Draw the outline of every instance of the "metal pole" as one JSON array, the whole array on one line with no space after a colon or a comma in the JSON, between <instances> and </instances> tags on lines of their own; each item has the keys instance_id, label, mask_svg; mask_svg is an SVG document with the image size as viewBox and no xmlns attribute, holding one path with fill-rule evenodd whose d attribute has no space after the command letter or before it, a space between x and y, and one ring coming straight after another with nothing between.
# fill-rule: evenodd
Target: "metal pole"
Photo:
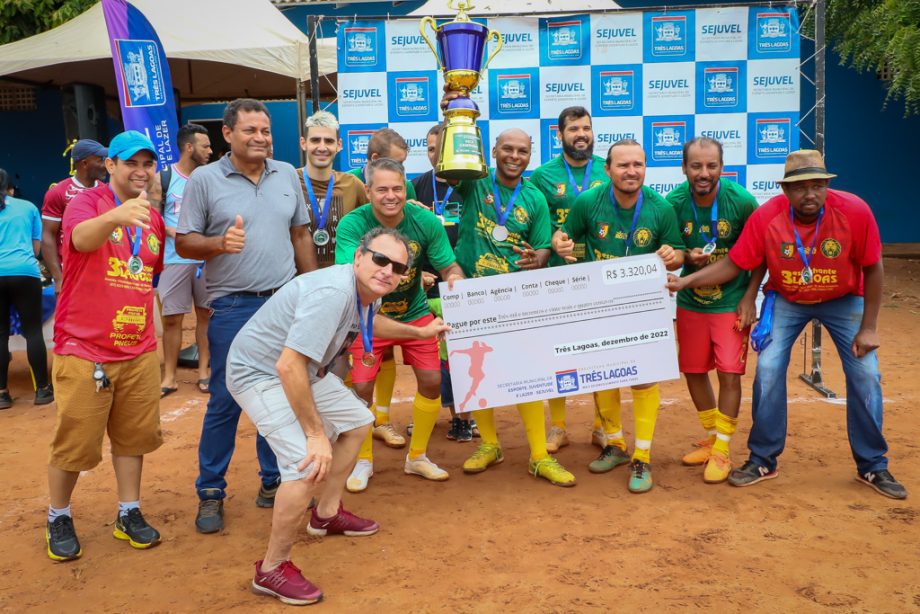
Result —
<instances>
[{"instance_id":1,"label":"metal pole","mask_svg":"<svg viewBox=\"0 0 920 614\"><path fill-rule=\"evenodd\" d=\"M317 113L320 109L319 80L318 67L317 38L319 21L318 16L310 15L307 22L309 43L310 71L310 82L312 101L312 113Z\"/></svg>"},{"instance_id":2,"label":"metal pole","mask_svg":"<svg viewBox=\"0 0 920 614\"><path fill-rule=\"evenodd\" d=\"M306 108L305 83L298 78L296 80L296 96L298 131L299 135L303 140L304 136L306 116ZM300 164L302 167L306 165L306 152L298 144Z\"/></svg>"},{"instance_id":3,"label":"metal pole","mask_svg":"<svg viewBox=\"0 0 920 614\"><path fill-rule=\"evenodd\" d=\"M815 112L815 148L823 154L825 149L825 97L826 93L825 70L825 0L816 0L815 11L815 94L816 101ZM812 320L812 368L810 374L802 373L799 377L814 389L827 398L836 398L836 394L824 385L821 368L822 328L820 320Z\"/></svg>"}]
</instances>

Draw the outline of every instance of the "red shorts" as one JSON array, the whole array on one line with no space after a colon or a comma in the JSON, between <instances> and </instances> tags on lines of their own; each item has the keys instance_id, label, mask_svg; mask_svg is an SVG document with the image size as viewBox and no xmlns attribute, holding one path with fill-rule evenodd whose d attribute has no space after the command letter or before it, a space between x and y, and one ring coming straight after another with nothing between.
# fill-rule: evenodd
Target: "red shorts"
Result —
<instances>
[{"instance_id":1,"label":"red shorts","mask_svg":"<svg viewBox=\"0 0 920 614\"><path fill-rule=\"evenodd\" d=\"M402 350L403 363L424 370L440 371L440 361L438 343L435 337L420 340L408 339L400 340L373 338L373 352L376 360L372 367L365 367L361 361L364 351L364 347L360 333L349 350L352 357L352 381L358 383L369 382L375 380L386 349L395 346L400 346ZM434 316L430 313L406 324L418 327L424 326L433 320Z\"/></svg>"},{"instance_id":2,"label":"red shorts","mask_svg":"<svg viewBox=\"0 0 920 614\"><path fill-rule=\"evenodd\" d=\"M706 373L713 369L726 373L745 374L750 327L740 332L734 328L738 316L735 312L721 313L701 313L677 307L677 334L679 346L679 368L682 373Z\"/></svg>"}]
</instances>

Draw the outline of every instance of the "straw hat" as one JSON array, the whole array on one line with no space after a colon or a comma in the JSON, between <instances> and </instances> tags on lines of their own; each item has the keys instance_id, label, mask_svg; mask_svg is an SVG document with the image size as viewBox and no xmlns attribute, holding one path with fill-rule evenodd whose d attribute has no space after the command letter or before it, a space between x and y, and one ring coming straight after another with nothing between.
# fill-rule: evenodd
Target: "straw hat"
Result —
<instances>
[{"instance_id":1,"label":"straw hat","mask_svg":"<svg viewBox=\"0 0 920 614\"><path fill-rule=\"evenodd\" d=\"M779 183L788 183L816 179L830 179L837 176L828 172L826 168L824 160L820 152L816 150L804 149L791 152L787 157L785 163L785 171L783 179L779 180Z\"/></svg>"}]
</instances>

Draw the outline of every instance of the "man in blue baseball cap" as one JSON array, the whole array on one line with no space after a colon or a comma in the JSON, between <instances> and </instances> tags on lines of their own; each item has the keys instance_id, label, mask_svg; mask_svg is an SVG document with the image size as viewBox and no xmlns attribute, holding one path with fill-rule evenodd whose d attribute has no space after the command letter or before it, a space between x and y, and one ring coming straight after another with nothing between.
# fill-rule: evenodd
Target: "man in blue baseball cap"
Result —
<instances>
[{"instance_id":1,"label":"man in blue baseball cap","mask_svg":"<svg viewBox=\"0 0 920 614\"><path fill-rule=\"evenodd\" d=\"M144 455L157 449L162 443L159 419L159 364L153 316L153 276L162 270L165 227L162 217L148 203L146 190L156 172L156 152L150 140L138 131L126 131L112 139L105 164L111 180L79 194L67 208L62 221L64 276L55 320L53 382L57 393L58 421L52 444L48 471L50 502L46 532L47 556L56 561L72 560L82 555L70 511L70 498L81 471L91 470L101 461L103 435L108 433L119 498L119 509L114 525L114 537L142 550L158 544L161 535L145 521L139 507L141 475Z\"/></svg>"},{"instance_id":2,"label":"man in blue baseball cap","mask_svg":"<svg viewBox=\"0 0 920 614\"><path fill-rule=\"evenodd\" d=\"M71 149L72 168L73 176L51 185L45 195L42 207L42 242L41 249L42 257L54 281L56 293L60 292L62 279L61 254L63 235L60 228L66 206L79 194L97 185L105 179L106 171L104 162L108 154L106 148L95 140L84 139L76 142Z\"/></svg>"}]
</instances>

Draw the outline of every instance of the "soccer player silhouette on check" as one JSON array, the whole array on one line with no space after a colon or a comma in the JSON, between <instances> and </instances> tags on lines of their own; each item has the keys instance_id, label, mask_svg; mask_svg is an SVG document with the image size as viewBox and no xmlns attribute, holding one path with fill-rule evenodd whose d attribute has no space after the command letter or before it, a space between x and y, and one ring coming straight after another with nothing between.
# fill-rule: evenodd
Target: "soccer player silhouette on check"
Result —
<instances>
[{"instance_id":1,"label":"soccer player silhouette on check","mask_svg":"<svg viewBox=\"0 0 920 614\"><path fill-rule=\"evenodd\" d=\"M486 376L482 368L484 360L486 354L493 351L493 348L482 342L478 341L474 341L471 347L465 350L455 350L449 353L451 357L456 353L469 355L470 359L470 365L468 373L471 379L471 385L469 390L460 406L461 413L471 398L476 394L479 385ZM487 403L483 398L480 402L480 406L484 407Z\"/></svg>"}]
</instances>

